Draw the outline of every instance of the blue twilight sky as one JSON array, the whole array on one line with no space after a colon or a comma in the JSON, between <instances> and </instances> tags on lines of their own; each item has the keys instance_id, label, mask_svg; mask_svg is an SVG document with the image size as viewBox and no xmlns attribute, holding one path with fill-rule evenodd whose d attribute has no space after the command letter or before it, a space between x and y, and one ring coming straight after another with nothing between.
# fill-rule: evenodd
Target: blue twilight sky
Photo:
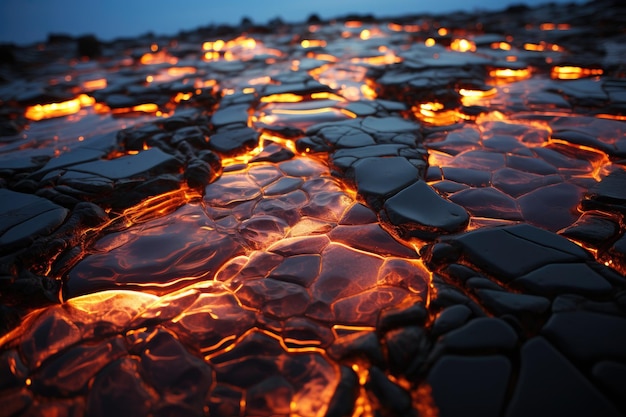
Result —
<instances>
[{"instance_id":1,"label":"blue twilight sky","mask_svg":"<svg viewBox=\"0 0 626 417\"><path fill-rule=\"evenodd\" d=\"M215 23L237 24L245 16L250 17L254 23L265 23L272 18L279 17L288 22L304 21L313 12L324 18L332 18L350 13L373 14L378 17L399 15L411 13L440 13L461 10L498 10L512 4L535 5L545 3L547 0L399 0L225 0L218 1L206 0L0 0L0 43L8 42L27 44L45 40L49 33L64 33L72 35L95 34L99 39L110 40L119 37L130 37L152 32L156 34L172 35L182 30L189 30ZM570 0L552 0L560 3L573 2Z\"/></svg>"}]
</instances>

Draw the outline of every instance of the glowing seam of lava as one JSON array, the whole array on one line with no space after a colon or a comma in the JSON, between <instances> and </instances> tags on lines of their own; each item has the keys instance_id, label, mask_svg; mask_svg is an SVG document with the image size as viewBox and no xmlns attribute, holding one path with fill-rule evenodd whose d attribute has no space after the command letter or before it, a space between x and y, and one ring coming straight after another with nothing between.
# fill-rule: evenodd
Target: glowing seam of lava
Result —
<instances>
[{"instance_id":1,"label":"glowing seam of lava","mask_svg":"<svg viewBox=\"0 0 626 417\"><path fill-rule=\"evenodd\" d=\"M77 98L62 102L41 105L39 104L27 107L25 114L25 117L30 120L37 121L52 118L60 117L78 113L82 108L92 106L95 104L95 98L85 94L80 94Z\"/></svg>"},{"instance_id":2,"label":"glowing seam of lava","mask_svg":"<svg viewBox=\"0 0 626 417\"><path fill-rule=\"evenodd\" d=\"M551 72L552 79L553 78L565 80L572 79L578 79L583 77L594 76L598 76L603 74L603 70L598 68L585 68L573 66L554 66Z\"/></svg>"}]
</instances>

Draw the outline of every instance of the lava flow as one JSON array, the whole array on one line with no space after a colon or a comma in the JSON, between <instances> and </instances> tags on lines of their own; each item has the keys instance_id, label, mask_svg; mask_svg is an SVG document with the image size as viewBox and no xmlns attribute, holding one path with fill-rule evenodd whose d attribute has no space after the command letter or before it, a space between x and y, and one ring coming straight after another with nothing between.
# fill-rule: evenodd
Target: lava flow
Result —
<instances>
[{"instance_id":1,"label":"lava flow","mask_svg":"<svg viewBox=\"0 0 626 417\"><path fill-rule=\"evenodd\" d=\"M0 87L0 318L0 416L429 416L618 416L626 413L626 302L626 123L623 5L602 0L581 5L551 5L470 15L410 16L393 19L362 17L268 26L206 27L171 37L150 36L108 43L53 36L39 46L2 48Z\"/></svg>"}]
</instances>

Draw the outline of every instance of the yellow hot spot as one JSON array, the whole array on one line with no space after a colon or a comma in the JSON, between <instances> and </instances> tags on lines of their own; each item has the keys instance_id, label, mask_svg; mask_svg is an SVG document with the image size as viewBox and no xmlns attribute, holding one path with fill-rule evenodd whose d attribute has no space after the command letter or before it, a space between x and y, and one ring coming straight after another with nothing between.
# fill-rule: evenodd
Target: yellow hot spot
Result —
<instances>
[{"instance_id":1,"label":"yellow hot spot","mask_svg":"<svg viewBox=\"0 0 626 417\"><path fill-rule=\"evenodd\" d=\"M475 43L466 39L454 39L451 44L450 48L456 51L463 52L471 51L475 51L476 47Z\"/></svg>"},{"instance_id":2,"label":"yellow hot spot","mask_svg":"<svg viewBox=\"0 0 626 417\"><path fill-rule=\"evenodd\" d=\"M207 61L212 61L219 60L220 56L219 52L206 52L204 55L204 59Z\"/></svg>"},{"instance_id":3,"label":"yellow hot spot","mask_svg":"<svg viewBox=\"0 0 626 417\"><path fill-rule=\"evenodd\" d=\"M362 26L362 22L358 21L348 21L344 23L347 28L358 28Z\"/></svg>"},{"instance_id":4,"label":"yellow hot spot","mask_svg":"<svg viewBox=\"0 0 626 417\"><path fill-rule=\"evenodd\" d=\"M361 85L360 90L364 97L370 100L374 100L377 96L376 92L373 88L366 84L362 84L364 85Z\"/></svg>"},{"instance_id":5,"label":"yellow hot spot","mask_svg":"<svg viewBox=\"0 0 626 417\"><path fill-rule=\"evenodd\" d=\"M26 108L25 117L30 120L36 121L74 114L81 110L81 108L91 106L95 104L95 99L85 94L81 94L77 98L62 102L30 106Z\"/></svg>"},{"instance_id":6,"label":"yellow hot spot","mask_svg":"<svg viewBox=\"0 0 626 417\"><path fill-rule=\"evenodd\" d=\"M220 40L212 41L203 42L202 49L206 51L212 50L215 51L219 51L223 49L225 45L225 43L223 40L219 39Z\"/></svg>"},{"instance_id":7,"label":"yellow hot spot","mask_svg":"<svg viewBox=\"0 0 626 417\"><path fill-rule=\"evenodd\" d=\"M490 71L490 76L494 78L507 79L512 79L516 80L528 78L531 74L529 69L524 68L522 69L495 69Z\"/></svg>"},{"instance_id":8,"label":"yellow hot spot","mask_svg":"<svg viewBox=\"0 0 626 417\"><path fill-rule=\"evenodd\" d=\"M169 67L167 71L168 75L173 76L182 76L191 74L195 74L197 70L193 67L185 66L187 67Z\"/></svg>"},{"instance_id":9,"label":"yellow hot spot","mask_svg":"<svg viewBox=\"0 0 626 417\"><path fill-rule=\"evenodd\" d=\"M159 110L158 105L154 103L147 103L125 108L121 108L113 109L112 112L114 114L120 114L133 112L154 113Z\"/></svg>"},{"instance_id":10,"label":"yellow hot spot","mask_svg":"<svg viewBox=\"0 0 626 417\"><path fill-rule=\"evenodd\" d=\"M440 28L439 28L437 32L439 35L440 36L445 36L449 33L447 28L442 28L444 27Z\"/></svg>"},{"instance_id":11,"label":"yellow hot spot","mask_svg":"<svg viewBox=\"0 0 626 417\"><path fill-rule=\"evenodd\" d=\"M267 84L271 82L271 78L268 76L261 76L263 77L259 77L251 79L248 83L248 84L252 85Z\"/></svg>"},{"instance_id":12,"label":"yellow hot spot","mask_svg":"<svg viewBox=\"0 0 626 417\"><path fill-rule=\"evenodd\" d=\"M190 99L193 95L193 93L182 93L180 92L176 94L176 95L173 99L174 102L179 103L182 101L186 101Z\"/></svg>"},{"instance_id":13,"label":"yellow hot spot","mask_svg":"<svg viewBox=\"0 0 626 417\"><path fill-rule=\"evenodd\" d=\"M285 93L283 94L275 94L267 96L261 98L261 102L266 103L277 102L288 103L292 103L299 102L303 100L302 96L291 93Z\"/></svg>"},{"instance_id":14,"label":"yellow hot spot","mask_svg":"<svg viewBox=\"0 0 626 417\"><path fill-rule=\"evenodd\" d=\"M585 68L574 66L554 66L551 73L552 78L561 79L575 79L592 76L598 76L603 74L603 70L598 68L593 69L591 68Z\"/></svg>"},{"instance_id":15,"label":"yellow hot spot","mask_svg":"<svg viewBox=\"0 0 626 417\"><path fill-rule=\"evenodd\" d=\"M331 92L318 92L316 93L312 93L311 95L311 99L315 100L319 100L326 99L340 101L344 101L346 100L342 97L338 95Z\"/></svg>"},{"instance_id":16,"label":"yellow hot spot","mask_svg":"<svg viewBox=\"0 0 626 417\"><path fill-rule=\"evenodd\" d=\"M177 58L171 56L163 51L152 53L147 53L143 55L140 59L140 63L145 65L158 64L168 63L174 66L178 62Z\"/></svg>"},{"instance_id":17,"label":"yellow hot spot","mask_svg":"<svg viewBox=\"0 0 626 417\"><path fill-rule=\"evenodd\" d=\"M427 40L426 38L425 44L427 47L431 47L435 45L436 43L434 39L432 38L428 38Z\"/></svg>"},{"instance_id":18,"label":"yellow hot spot","mask_svg":"<svg viewBox=\"0 0 626 417\"><path fill-rule=\"evenodd\" d=\"M492 49L510 50L512 48L510 44L506 42L495 42L490 45Z\"/></svg>"},{"instance_id":19,"label":"yellow hot spot","mask_svg":"<svg viewBox=\"0 0 626 417\"><path fill-rule=\"evenodd\" d=\"M488 90L479 90L465 89L461 89L459 90L459 94L464 97L479 98L491 96L495 94L496 92L496 88L492 88Z\"/></svg>"},{"instance_id":20,"label":"yellow hot spot","mask_svg":"<svg viewBox=\"0 0 626 417\"><path fill-rule=\"evenodd\" d=\"M83 88L88 91L91 91L103 89L107 87L107 81L104 77L100 79L91 80L83 82Z\"/></svg>"},{"instance_id":21,"label":"yellow hot spot","mask_svg":"<svg viewBox=\"0 0 626 417\"><path fill-rule=\"evenodd\" d=\"M253 87L245 87L247 88L243 88L242 91L245 94L251 94L255 92L257 90Z\"/></svg>"},{"instance_id":22,"label":"yellow hot spot","mask_svg":"<svg viewBox=\"0 0 626 417\"><path fill-rule=\"evenodd\" d=\"M363 30L362 30L359 36L361 40L367 40L371 38L371 34L370 30L366 29L365 29Z\"/></svg>"},{"instance_id":23,"label":"yellow hot spot","mask_svg":"<svg viewBox=\"0 0 626 417\"><path fill-rule=\"evenodd\" d=\"M541 51L545 50L545 46L542 44L525 43L523 46L525 50L532 51Z\"/></svg>"},{"instance_id":24,"label":"yellow hot spot","mask_svg":"<svg viewBox=\"0 0 626 417\"><path fill-rule=\"evenodd\" d=\"M301 41L301 46L304 48L324 47L327 45L326 41L322 40L318 40L312 39L310 40L306 39Z\"/></svg>"}]
</instances>

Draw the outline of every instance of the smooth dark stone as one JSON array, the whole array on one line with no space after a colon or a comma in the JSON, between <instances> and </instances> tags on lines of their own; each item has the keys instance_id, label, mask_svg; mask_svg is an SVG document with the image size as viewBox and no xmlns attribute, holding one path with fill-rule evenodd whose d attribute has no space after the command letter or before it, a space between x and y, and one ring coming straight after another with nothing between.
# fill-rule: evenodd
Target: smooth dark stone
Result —
<instances>
[{"instance_id":1,"label":"smooth dark stone","mask_svg":"<svg viewBox=\"0 0 626 417\"><path fill-rule=\"evenodd\" d=\"M555 263L575 262L590 259L590 255L581 248L568 240L557 235L526 224L500 227L488 229L482 229L465 234L453 240L461 245L468 260L478 267L496 275L501 280L506 282L530 272L544 265Z\"/></svg>"},{"instance_id":2,"label":"smooth dark stone","mask_svg":"<svg viewBox=\"0 0 626 417\"><path fill-rule=\"evenodd\" d=\"M36 178L40 178L49 172L70 166L100 159L106 155L106 152L104 151L81 147L72 151L66 152L60 155L59 157L51 159L46 165L31 175Z\"/></svg>"},{"instance_id":3,"label":"smooth dark stone","mask_svg":"<svg viewBox=\"0 0 626 417\"><path fill-rule=\"evenodd\" d=\"M506 167L497 171L493 175L492 183L494 187L513 197L518 197L544 186L562 181L562 177L558 175L543 175L526 172Z\"/></svg>"},{"instance_id":4,"label":"smooth dark stone","mask_svg":"<svg viewBox=\"0 0 626 417\"><path fill-rule=\"evenodd\" d=\"M486 307L491 310L496 314L500 316L506 314L515 314L513 315L528 314L539 315L545 313L550 307L550 301L544 297L522 294L511 293L503 291L496 291L489 289L480 289L475 292Z\"/></svg>"},{"instance_id":5,"label":"smooth dark stone","mask_svg":"<svg viewBox=\"0 0 626 417\"><path fill-rule=\"evenodd\" d=\"M530 157L513 155L509 155L507 158L507 167L521 171L542 175L558 174L558 171L556 167L540 159L534 157Z\"/></svg>"},{"instance_id":6,"label":"smooth dark stone","mask_svg":"<svg viewBox=\"0 0 626 417\"><path fill-rule=\"evenodd\" d=\"M518 203L524 219L528 222L550 231L557 231L572 224L577 219L578 215L570 209L577 206L581 199L582 195L582 190L578 187L569 183L559 183L539 188L524 195L518 198Z\"/></svg>"},{"instance_id":7,"label":"smooth dark stone","mask_svg":"<svg viewBox=\"0 0 626 417\"><path fill-rule=\"evenodd\" d=\"M294 283L302 286L307 287L316 279L320 272L321 264L321 257L318 255L298 255L285 258L285 259L282 263L272 270L268 278Z\"/></svg>"},{"instance_id":8,"label":"smooth dark stone","mask_svg":"<svg viewBox=\"0 0 626 417\"><path fill-rule=\"evenodd\" d=\"M2 204L0 208L0 252L16 249L27 245L38 237L49 234L62 224L68 214L68 210L45 199L37 196L15 192L7 189L1 188L0 193L0 200Z\"/></svg>"},{"instance_id":9,"label":"smooth dark stone","mask_svg":"<svg viewBox=\"0 0 626 417\"><path fill-rule=\"evenodd\" d=\"M148 390L148 387L144 385L141 379L137 377L140 365L138 359L131 357L125 357L111 363L100 372L94 380L87 403L87 414L91 416L132 415L146 415L149 411L149 405L152 401L152 397Z\"/></svg>"},{"instance_id":10,"label":"smooth dark stone","mask_svg":"<svg viewBox=\"0 0 626 417\"><path fill-rule=\"evenodd\" d=\"M612 286L600 275L584 263L553 263L539 268L512 281L512 285L520 286L526 290L536 294L548 296L566 293L572 293L590 296L597 295L604 295L612 292Z\"/></svg>"},{"instance_id":11,"label":"smooth dark stone","mask_svg":"<svg viewBox=\"0 0 626 417\"><path fill-rule=\"evenodd\" d=\"M568 238L596 246L602 246L613 239L619 232L619 225L616 220L602 215L587 212L582 214L578 220L572 225L565 229L560 231L559 234Z\"/></svg>"},{"instance_id":12,"label":"smooth dark stone","mask_svg":"<svg viewBox=\"0 0 626 417\"><path fill-rule=\"evenodd\" d=\"M378 222L378 219L375 212L374 212L369 208L359 203L356 203L346 211L343 216L339 222L340 225L353 225L366 224Z\"/></svg>"},{"instance_id":13,"label":"smooth dark stone","mask_svg":"<svg viewBox=\"0 0 626 417\"><path fill-rule=\"evenodd\" d=\"M170 142L174 145L178 145L182 142L185 142L192 146L196 148L203 149L207 147L208 141L208 135L200 127L196 126L190 126L177 129Z\"/></svg>"},{"instance_id":14,"label":"smooth dark stone","mask_svg":"<svg viewBox=\"0 0 626 417\"><path fill-rule=\"evenodd\" d=\"M556 313L549 319L542 330L542 334L566 355L574 360L588 362L596 360L611 360L626 361L626 319L621 317L582 311L571 311L573 312Z\"/></svg>"},{"instance_id":15,"label":"smooth dark stone","mask_svg":"<svg viewBox=\"0 0 626 417\"><path fill-rule=\"evenodd\" d=\"M385 202L384 209L389 219L393 225L398 226L403 235L424 238L432 238L441 233L451 233L459 231L466 226L469 220L469 216L463 208L443 198L423 181L418 181L401 191Z\"/></svg>"},{"instance_id":16,"label":"smooth dark stone","mask_svg":"<svg viewBox=\"0 0 626 417\"><path fill-rule=\"evenodd\" d=\"M406 149L406 145L392 144L378 144L374 145L369 145L356 148L343 148L338 150L332 154L333 161L343 158L349 157L357 159L362 159L376 157L391 157L398 156L402 149Z\"/></svg>"},{"instance_id":17,"label":"smooth dark stone","mask_svg":"<svg viewBox=\"0 0 626 417\"><path fill-rule=\"evenodd\" d=\"M429 184L434 188L434 189L441 193L445 195L455 193L463 190L469 188L467 185L448 180L444 180Z\"/></svg>"},{"instance_id":18,"label":"smooth dark stone","mask_svg":"<svg viewBox=\"0 0 626 417\"><path fill-rule=\"evenodd\" d=\"M389 379L382 370L373 365L369 370L368 380L365 385L366 390L372 393L383 409L395 415L403 415L411 409L411 396L403 389L391 381Z\"/></svg>"},{"instance_id":19,"label":"smooth dark stone","mask_svg":"<svg viewBox=\"0 0 626 417\"><path fill-rule=\"evenodd\" d=\"M615 417L622 415L615 408L580 372L543 338L537 337L525 343L521 350L521 360L519 378L512 398L507 408L505 417L525 417L529 416L544 417L598 416Z\"/></svg>"},{"instance_id":20,"label":"smooth dark stone","mask_svg":"<svg viewBox=\"0 0 626 417\"><path fill-rule=\"evenodd\" d=\"M331 399L325 417L341 417L352 416L355 404L359 391L359 382L358 377L354 371L350 368L345 366L341 366L340 371L340 379L337 387Z\"/></svg>"},{"instance_id":21,"label":"smooth dark stone","mask_svg":"<svg viewBox=\"0 0 626 417\"><path fill-rule=\"evenodd\" d=\"M618 208L621 212L626 212L626 171L620 170L616 170L604 178L589 190L582 203L584 208Z\"/></svg>"},{"instance_id":22,"label":"smooth dark stone","mask_svg":"<svg viewBox=\"0 0 626 417\"><path fill-rule=\"evenodd\" d=\"M626 364L617 362L607 361L603 361L596 364L592 369L592 374L595 381L603 390L615 403L624 414L626 411Z\"/></svg>"},{"instance_id":23,"label":"smooth dark stone","mask_svg":"<svg viewBox=\"0 0 626 417\"><path fill-rule=\"evenodd\" d=\"M359 193L367 197L370 196L376 199L385 199L418 180L418 170L403 157L391 157L389 158L368 158L358 161L353 165L355 180Z\"/></svg>"},{"instance_id":24,"label":"smooth dark stone","mask_svg":"<svg viewBox=\"0 0 626 417\"><path fill-rule=\"evenodd\" d=\"M438 336L458 328L460 327L468 321L472 315L471 309L465 305L459 304L447 308L440 312L435 320L431 329L431 333L435 336Z\"/></svg>"},{"instance_id":25,"label":"smooth dark stone","mask_svg":"<svg viewBox=\"0 0 626 417\"><path fill-rule=\"evenodd\" d=\"M249 115L248 116L249 104L238 104L219 108L212 116L211 121L212 125L217 127L224 126L230 124L240 124L245 126L247 124Z\"/></svg>"},{"instance_id":26,"label":"smooth dark stone","mask_svg":"<svg viewBox=\"0 0 626 417\"><path fill-rule=\"evenodd\" d=\"M454 167L443 167L442 170L444 180L452 181L474 187L484 187L490 184L491 174L490 172L474 169L470 169Z\"/></svg>"},{"instance_id":27,"label":"smooth dark stone","mask_svg":"<svg viewBox=\"0 0 626 417\"><path fill-rule=\"evenodd\" d=\"M110 160L100 160L71 166L71 171L97 175L106 178L117 180L136 177L154 173L160 174L166 172L177 172L181 164L177 159L157 148L154 148L131 155L125 156Z\"/></svg>"},{"instance_id":28,"label":"smooth dark stone","mask_svg":"<svg viewBox=\"0 0 626 417\"><path fill-rule=\"evenodd\" d=\"M371 116L364 118L361 124L364 130L376 132L391 132L395 134L405 132L413 132L418 133L420 128L419 125L411 121L398 117L391 116L387 117L376 117Z\"/></svg>"},{"instance_id":29,"label":"smooth dark stone","mask_svg":"<svg viewBox=\"0 0 626 417\"><path fill-rule=\"evenodd\" d=\"M231 130L221 130L217 133L211 136L209 142L209 147L213 150L226 155L242 154L254 148L258 145L259 133L253 129L246 127L243 127Z\"/></svg>"},{"instance_id":30,"label":"smooth dark stone","mask_svg":"<svg viewBox=\"0 0 626 417\"><path fill-rule=\"evenodd\" d=\"M464 283L467 287L476 291L477 290L481 289L494 290L494 292L501 292L504 290L503 287L491 280L483 277L471 277Z\"/></svg>"},{"instance_id":31,"label":"smooth dark stone","mask_svg":"<svg viewBox=\"0 0 626 417\"><path fill-rule=\"evenodd\" d=\"M390 371L395 375L405 375L410 378L420 370L424 364L430 351L430 347L431 343L424 328L412 325L390 331L386 333L384 339Z\"/></svg>"},{"instance_id":32,"label":"smooth dark stone","mask_svg":"<svg viewBox=\"0 0 626 417\"><path fill-rule=\"evenodd\" d=\"M372 364L382 366L385 362L384 355L376 333L370 332L360 332L340 337L336 339L328 350L328 353L331 358L338 360L354 356L363 356L369 360Z\"/></svg>"},{"instance_id":33,"label":"smooth dark stone","mask_svg":"<svg viewBox=\"0 0 626 417\"><path fill-rule=\"evenodd\" d=\"M518 337L514 330L507 324L503 320L495 318L480 317L471 320L463 326L449 332L441 338L439 342L448 350L464 352L481 352L497 350L511 350L517 345Z\"/></svg>"},{"instance_id":34,"label":"smooth dark stone","mask_svg":"<svg viewBox=\"0 0 626 417\"><path fill-rule=\"evenodd\" d=\"M415 250L404 245L395 240L395 239L377 223L376 224L358 225L353 226L341 225L334 228L328 235L333 241L343 243L353 248L364 250L384 256L394 256L410 258L416 256Z\"/></svg>"},{"instance_id":35,"label":"smooth dark stone","mask_svg":"<svg viewBox=\"0 0 626 417\"><path fill-rule=\"evenodd\" d=\"M432 388L433 398L439 410L439 417L456 417L460 416L473 417L497 417L501 416L511 372L511 363L506 357L498 355L474 357L466 357L451 355L445 355L436 362L426 379Z\"/></svg>"},{"instance_id":36,"label":"smooth dark stone","mask_svg":"<svg viewBox=\"0 0 626 417\"><path fill-rule=\"evenodd\" d=\"M474 216L510 220L523 220L523 218L516 200L496 189L491 187L483 188L471 188L460 191L450 196L451 201L463 207Z\"/></svg>"},{"instance_id":37,"label":"smooth dark stone","mask_svg":"<svg viewBox=\"0 0 626 417\"><path fill-rule=\"evenodd\" d=\"M380 332L384 332L397 327L416 325L422 325L427 318L428 314L424 305L420 303L416 303L409 306L399 306L389 307L381 311L378 320L376 328Z\"/></svg>"}]
</instances>

